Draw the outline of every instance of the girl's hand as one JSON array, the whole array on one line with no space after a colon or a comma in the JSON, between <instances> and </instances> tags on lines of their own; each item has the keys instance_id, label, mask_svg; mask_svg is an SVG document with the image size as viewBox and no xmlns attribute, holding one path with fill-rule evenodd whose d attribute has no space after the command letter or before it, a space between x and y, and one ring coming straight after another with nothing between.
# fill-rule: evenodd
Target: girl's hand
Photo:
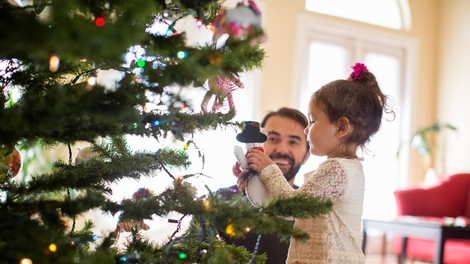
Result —
<instances>
[{"instance_id":1,"label":"girl's hand","mask_svg":"<svg viewBox=\"0 0 470 264\"><path fill-rule=\"evenodd\" d=\"M255 149L250 149L247 154L248 164L249 162L249 167L255 171L259 174L264 168L270 165L275 163L272 159L263 152L259 150Z\"/></svg>"}]
</instances>

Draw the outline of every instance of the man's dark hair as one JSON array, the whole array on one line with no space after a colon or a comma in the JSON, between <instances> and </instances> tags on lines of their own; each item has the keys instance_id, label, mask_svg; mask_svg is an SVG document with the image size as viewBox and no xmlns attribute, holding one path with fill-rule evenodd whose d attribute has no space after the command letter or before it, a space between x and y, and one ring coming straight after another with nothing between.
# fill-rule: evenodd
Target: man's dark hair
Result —
<instances>
[{"instance_id":1,"label":"man's dark hair","mask_svg":"<svg viewBox=\"0 0 470 264\"><path fill-rule=\"evenodd\" d=\"M301 112L300 111L293 108L283 107L282 107L278 109L279 110L269 112L262 120L261 125L261 127L265 127L267 120L271 117L275 116L279 116L289 118L295 121L300 124L304 128L308 126L308 120L306 116ZM309 150L309 144L307 144L307 150Z\"/></svg>"}]
</instances>

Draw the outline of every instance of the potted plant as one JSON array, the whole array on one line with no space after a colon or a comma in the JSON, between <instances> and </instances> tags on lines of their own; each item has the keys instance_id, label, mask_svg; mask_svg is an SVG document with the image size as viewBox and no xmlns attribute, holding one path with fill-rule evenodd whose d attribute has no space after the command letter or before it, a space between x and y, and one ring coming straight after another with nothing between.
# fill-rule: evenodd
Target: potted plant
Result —
<instances>
[{"instance_id":1,"label":"potted plant","mask_svg":"<svg viewBox=\"0 0 470 264\"><path fill-rule=\"evenodd\" d=\"M425 181L428 182L436 180L436 174L434 166L434 153L436 150L436 140L431 138L431 134L438 134L445 130L457 131L456 127L447 123L436 122L432 124L423 128L417 130L412 137L411 142L411 147L423 158L423 162L426 168L426 172Z\"/></svg>"}]
</instances>

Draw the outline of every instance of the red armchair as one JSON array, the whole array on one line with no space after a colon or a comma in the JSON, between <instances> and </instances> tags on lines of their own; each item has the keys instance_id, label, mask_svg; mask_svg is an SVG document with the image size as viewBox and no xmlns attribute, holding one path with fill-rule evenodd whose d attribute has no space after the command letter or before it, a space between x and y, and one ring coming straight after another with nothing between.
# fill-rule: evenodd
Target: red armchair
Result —
<instances>
[{"instance_id":1,"label":"red armchair","mask_svg":"<svg viewBox=\"0 0 470 264\"><path fill-rule=\"evenodd\" d=\"M435 185L427 187L418 187L402 190L398 190L394 192L397 208L397 215L403 216L439 217L443 219L446 217L464 219L469 225L470 213L470 173L450 175ZM451 239L446 242L444 250L444 263L449 264L457 264L470 263L470 240ZM407 254L408 258L429 261L434 260L434 242L429 240L415 238L409 237L407 247ZM397 255L401 253L401 239L396 239L394 243L394 251Z\"/></svg>"}]
</instances>

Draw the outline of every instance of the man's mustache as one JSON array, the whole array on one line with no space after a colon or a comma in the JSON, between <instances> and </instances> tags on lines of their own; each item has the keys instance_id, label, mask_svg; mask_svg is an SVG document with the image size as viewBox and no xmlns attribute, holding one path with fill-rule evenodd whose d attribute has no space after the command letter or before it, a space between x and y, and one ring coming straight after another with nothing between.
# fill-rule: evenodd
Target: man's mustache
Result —
<instances>
[{"instance_id":1,"label":"man's mustache","mask_svg":"<svg viewBox=\"0 0 470 264\"><path fill-rule=\"evenodd\" d=\"M283 159L290 160L288 161L292 164L296 164L295 163L294 159L290 156L285 154L276 153L272 153L274 154L270 155L270 158L274 160L275 159Z\"/></svg>"}]
</instances>

